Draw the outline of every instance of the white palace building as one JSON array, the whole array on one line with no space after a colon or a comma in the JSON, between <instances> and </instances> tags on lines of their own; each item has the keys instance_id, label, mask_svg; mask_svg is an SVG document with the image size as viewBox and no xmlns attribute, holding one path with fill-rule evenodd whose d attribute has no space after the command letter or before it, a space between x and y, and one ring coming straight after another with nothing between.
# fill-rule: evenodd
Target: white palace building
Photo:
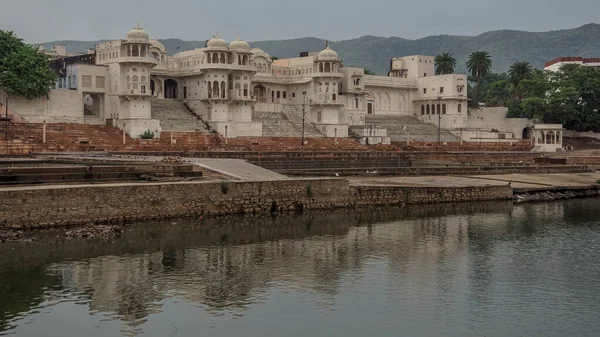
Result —
<instances>
[{"instance_id":1,"label":"white palace building","mask_svg":"<svg viewBox=\"0 0 600 337\"><path fill-rule=\"evenodd\" d=\"M217 36L208 40L205 47L168 56L164 46L137 25L124 39L99 43L94 50L82 55L55 58L52 63L60 78L48 98L31 101L15 98L9 107L20 117L28 122L113 123L134 138L149 130L157 134L167 131L202 131L213 130L228 138L270 136L300 136L291 126L301 124L304 113L307 136L321 137L384 136L394 120L409 126L419 124L435 129L435 140L441 137L442 141L494 139L498 142L526 137L531 122L523 119L505 119L504 113L476 114L478 118L469 118L467 108L467 76L462 74L435 75L433 56L415 55L391 59L388 76L365 75L364 69L344 66L337 53L327 44L323 51L302 53L299 57L273 60L269 54L238 39L229 43ZM416 138L421 129L413 127ZM185 122L177 124L178 118Z\"/></svg>"}]
</instances>

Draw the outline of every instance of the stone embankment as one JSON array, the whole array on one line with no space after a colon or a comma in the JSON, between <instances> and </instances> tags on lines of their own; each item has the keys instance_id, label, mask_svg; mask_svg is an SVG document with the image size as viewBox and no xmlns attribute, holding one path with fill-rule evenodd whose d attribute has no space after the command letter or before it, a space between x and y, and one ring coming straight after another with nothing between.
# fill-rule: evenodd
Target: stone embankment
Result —
<instances>
[{"instance_id":1,"label":"stone embankment","mask_svg":"<svg viewBox=\"0 0 600 337\"><path fill-rule=\"evenodd\" d=\"M514 188L514 202L517 203L529 202L546 201L580 198L589 197L600 196L600 185L593 185L589 186L569 187L532 188Z\"/></svg>"},{"instance_id":2,"label":"stone embankment","mask_svg":"<svg viewBox=\"0 0 600 337\"><path fill-rule=\"evenodd\" d=\"M508 200L513 198L512 189L508 184L504 185L447 188L439 187L353 186L345 179L298 179L296 180L160 183L127 183L96 185L72 185L9 187L0 189L0 198L5 201L0 206L0 228L18 230L92 224L116 224L143 220L224 215L231 214L268 214L309 210L345 208L350 209L373 206L469 201Z\"/></svg>"}]
</instances>

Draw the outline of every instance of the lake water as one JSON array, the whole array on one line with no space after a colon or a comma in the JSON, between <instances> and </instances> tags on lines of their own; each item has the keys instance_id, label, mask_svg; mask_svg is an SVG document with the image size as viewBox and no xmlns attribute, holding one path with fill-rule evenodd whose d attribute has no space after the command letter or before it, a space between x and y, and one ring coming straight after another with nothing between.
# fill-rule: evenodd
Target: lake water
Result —
<instances>
[{"instance_id":1,"label":"lake water","mask_svg":"<svg viewBox=\"0 0 600 337\"><path fill-rule=\"evenodd\" d=\"M0 335L28 336L257 336L600 336L600 198L513 206L509 203L494 203L412 207L355 212L345 211L260 219L248 217L133 225L119 240L89 242L64 239L56 233L41 235L36 243L0 244Z\"/></svg>"}]
</instances>

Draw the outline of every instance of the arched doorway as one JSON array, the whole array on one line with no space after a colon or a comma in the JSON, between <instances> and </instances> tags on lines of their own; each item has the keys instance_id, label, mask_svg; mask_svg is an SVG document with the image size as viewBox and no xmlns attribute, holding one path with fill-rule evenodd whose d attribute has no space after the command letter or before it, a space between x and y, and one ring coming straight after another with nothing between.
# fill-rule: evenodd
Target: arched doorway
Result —
<instances>
[{"instance_id":1,"label":"arched doorway","mask_svg":"<svg viewBox=\"0 0 600 337\"><path fill-rule=\"evenodd\" d=\"M166 81L165 79L164 85L165 91L164 89L166 99L171 99L178 98L177 87L177 83L175 80L171 79L167 79Z\"/></svg>"},{"instance_id":2,"label":"arched doorway","mask_svg":"<svg viewBox=\"0 0 600 337\"><path fill-rule=\"evenodd\" d=\"M154 96L155 94L155 84L154 80L150 80L150 87L151 95Z\"/></svg>"},{"instance_id":3,"label":"arched doorway","mask_svg":"<svg viewBox=\"0 0 600 337\"><path fill-rule=\"evenodd\" d=\"M533 137L533 131L531 127L527 127L522 130L522 139L532 139Z\"/></svg>"},{"instance_id":4,"label":"arched doorway","mask_svg":"<svg viewBox=\"0 0 600 337\"><path fill-rule=\"evenodd\" d=\"M255 96L257 101L261 102L266 101L267 91L266 93L266 88L262 85L258 85L253 88L254 96Z\"/></svg>"}]
</instances>

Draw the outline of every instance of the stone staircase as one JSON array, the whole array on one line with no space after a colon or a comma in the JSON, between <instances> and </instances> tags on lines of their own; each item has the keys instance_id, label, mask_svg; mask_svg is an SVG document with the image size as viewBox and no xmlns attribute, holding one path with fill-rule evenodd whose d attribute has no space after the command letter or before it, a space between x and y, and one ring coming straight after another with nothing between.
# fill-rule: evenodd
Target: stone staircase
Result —
<instances>
[{"instance_id":1,"label":"stone staircase","mask_svg":"<svg viewBox=\"0 0 600 337\"><path fill-rule=\"evenodd\" d=\"M411 142L438 142L438 127L432 124L422 122L418 118L411 116L372 115L367 115L365 119L365 126L378 126L387 129L387 134L391 139L392 142L406 142L407 138L407 132L402 129L405 125L409 133ZM461 139L443 128L441 131L441 142L459 142Z\"/></svg>"},{"instance_id":2,"label":"stone staircase","mask_svg":"<svg viewBox=\"0 0 600 337\"><path fill-rule=\"evenodd\" d=\"M281 112L274 112L254 111L252 114L252 120L255 122L261 122L263 126L263 137L302 137L302 112L296 107L288 106L284 106ZM312 124L306 122L304 132L305 137L316 138L325 136Z\"/></svg>"},{"instance_id":3,"label":"stone staircase","mask_svg":"<svg viewBox=\"0 0 600 337\"><path fill-rule=\"evenodd\" d=\"M189 110L187 106L182 101L174 99L167 99L163 100L152 100L151 115L152 119L156 119L159 120L163 132L208 132L210 131L202 119Z\"/></svg>"}]
</instances>

